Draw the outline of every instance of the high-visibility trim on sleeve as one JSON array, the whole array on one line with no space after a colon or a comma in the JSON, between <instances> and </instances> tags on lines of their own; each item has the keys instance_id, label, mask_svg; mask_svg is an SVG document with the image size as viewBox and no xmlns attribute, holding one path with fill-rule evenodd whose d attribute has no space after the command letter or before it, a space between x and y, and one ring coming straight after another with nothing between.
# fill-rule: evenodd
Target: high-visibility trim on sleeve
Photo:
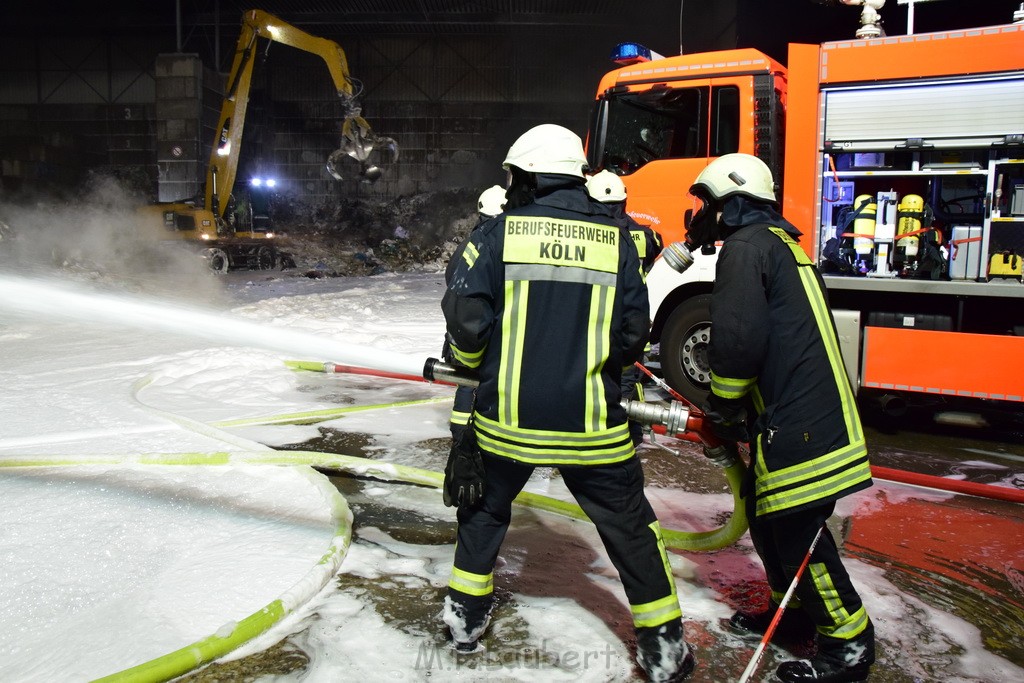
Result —
<instances>
[{"instance_id":1,"label":"high-visibility trim on sleeve","mask_svg":"<svg viewBox=\"0 0 1024 683\"><path fill-rule=\"evenodd\" d=\"M493 573L485 574L476 574L462 570L453 566L448 588L470 595L477 596L485 596L493 593Z\"/></svg>"},{"instance_id":2,"label":"high-visibility trim on sleeve","mask_svg":"<svg viewBox=\"0 0 1024 683\"><path fill-rule=\"evenodd\" d=\"M469 412L460 411L453 409L450 418L450 423L457 425L468 425L471 413Z\"/></svg>"},{"instance_id":3,"label":"high-visibility trim on sleeve","mask_svg":"<svg viewBox=\"0 0 1024 683\"><path fill-rule=\"evenodd\" d=\"M723 377L712 372L711 381L711 387L714 394L723 398L734 399L742 398L756 385L757 377L743 379Z\"/></svg>"},{"instance_id":4,"label":"high-visibility trim on sleeve","mask_svg":"<svg viewBox=\"0 0 1024 683\"><path fill-rule=\"evenodd\" d=\"M468 352L461 349L452 342L450 346L454 359L469 368L476 368L480 366L486 347L483 348L476 352Z\"/></svg>"},{"instance_id":5,"label":"high-visibility trim on sleeve","mask_svg":"<svg viewBox=\"0 0 1024 683\"><path fill-rule=\"evenodd\" d=\"M479 255L479 251L473 243L468 242L461 256L471 270Z\"/></svg>"}]
</instances>

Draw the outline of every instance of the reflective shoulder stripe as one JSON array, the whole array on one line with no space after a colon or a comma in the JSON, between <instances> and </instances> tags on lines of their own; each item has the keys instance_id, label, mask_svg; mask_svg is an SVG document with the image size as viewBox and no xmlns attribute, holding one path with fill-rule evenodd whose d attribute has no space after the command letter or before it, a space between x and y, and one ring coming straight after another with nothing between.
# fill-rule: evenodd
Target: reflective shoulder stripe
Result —
<instances>
[{"instance_id":1,"label":"reflective shoulder stripe","mask_svg":"<svg viewBox=\"0 0 1024 683\"><path fill-rule=\"evenodd\" d=\"M620 231L617 226L548 217L520 216L506 216L504 223L504 237L503 258L506 263L530 263L583 268L612 273L618 272Z\"/></svg>"},{"instance_id":2,"label":"reflective shoulder stripe","mask_svg":"<svg viewBox=\"0 0 1024 683\"><path fill-rule=\"evenodd\" d=\"M469 595L478 596L490 595L493 591L493 573L485 574L476 574L459 569L453 566L449 583L449 587L455 590Z\"/></svg>"},{"instance_id":3,"label":"reflective shoulder stripe","mask_svg":"<svg viewBox=\"0 0 1024 683\"><path fill-rule=\"evenodd\" d=\"M469 267L472 268L479 255L479 252L476 247L472 242L468 242L463 252L462 257Z\"/></svg>"},{"instance_id":4,"label":"reflective shoulder stripe","mask_svg":"<svg viewBox=\"0 0 1024 683\"><path fill-rule=\"evenodd\" d=\"M811 261L804 250L800 246L786 231L778 227L770 226L769 230L777 236L790 247L797 262L800 266L808 265L812 265Z\"/></svg>"},{"instance_id":5,"label":"reflective shoulder stripe","mask_svg":"<svg viewBox=\"0 0 1024 683\"><path fill-rule=\"evenodd\" d=\"M724 398L741 398L747 394L754 386L757 378L739 379L721 377L712 371L711 386L713 393Z\"/></svg>"}]
</instances>

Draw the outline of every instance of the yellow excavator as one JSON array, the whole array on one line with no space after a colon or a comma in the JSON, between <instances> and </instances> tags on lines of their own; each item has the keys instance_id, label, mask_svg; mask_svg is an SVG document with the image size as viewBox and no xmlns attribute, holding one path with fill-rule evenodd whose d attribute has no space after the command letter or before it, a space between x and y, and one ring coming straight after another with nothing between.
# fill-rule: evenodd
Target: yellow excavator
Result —
<instances>
[{"instance_id":1,"label":"yellow excavator","mask_svg":"<svg viewBox=\"0 0 1024 683\"><path fill-rule=\"evenodd\" d=\"M274 233L266 217L249 215L245 220L239 219L232 210L232 192L235 181L245 119L259 39L285 44L319 56L326 64L342 104L341 146L328 156L327 169L335 179L341 180L340 164L346 157L357 161L359 179L370 184L382 176L382 170L370 161L371 153L379 149L379 156L393 162L398 158L397 144L393 139L375 135L362 115L358 101L359 89L349 74L347 59L341 47L333 41L311 35L262 10L248 10L243 13L242 26L226 88L215 139L210 156L202 200L154 204L143 208L147 223L161 232L165 239L185 242L197 247L215 272L224 273L233 268L268 269L280 266L286 257L275 244Z\"/></svg>"}]
</instances>

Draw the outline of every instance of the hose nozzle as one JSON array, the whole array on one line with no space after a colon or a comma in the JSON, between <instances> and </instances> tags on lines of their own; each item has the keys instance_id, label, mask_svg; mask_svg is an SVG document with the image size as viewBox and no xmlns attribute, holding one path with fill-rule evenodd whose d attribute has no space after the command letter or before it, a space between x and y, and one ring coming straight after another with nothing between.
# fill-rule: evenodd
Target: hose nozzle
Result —
<instances>
[{"instance_id":1,"label":"hose nozzle","mask_svg":"<svg viewBox=\"0 0 1024 683\"><path fill-rule=\"evenodd\" d=\"M650 425L660 425L665 427L667 433L676 434L685 432L687 428L687 422L690 416L690 410L678 402L672 402L667 406L651 404L640 401L624 400L622 404L626 411L629 418L640 423Z\"/></svg>"},{"instance_id":2,"label":"hose nozzle","mask_svg":"<svg viewBox=\"0 0 1024 683\"><path fill-rule=\"evenodd\" d=\"M446 363L436 358L427 358L423 370L423 378L430 382L444 382L464 386L476 387L479 383L479 379L473 371L464 367L457 367Z\"/></svg>"}]
</instances>

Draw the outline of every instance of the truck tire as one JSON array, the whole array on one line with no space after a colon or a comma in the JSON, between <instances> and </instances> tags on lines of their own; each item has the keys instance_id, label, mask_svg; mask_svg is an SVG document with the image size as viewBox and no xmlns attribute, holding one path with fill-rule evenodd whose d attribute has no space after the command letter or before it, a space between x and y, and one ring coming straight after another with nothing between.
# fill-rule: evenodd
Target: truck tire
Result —
<instances>
[{"instance_id":1,"label":"truck tire","mask_svg":"<svg viewBox=\"0 0 1024 683\"><path fill-rule=\"evenodd\" d=\"M683 302L669 315L662 332L660 346L660 360L665 379L669 384L693 404L700 406L706 399L710 391L711 373L707 352L710 339L710 295L705 294L692 297Z\"/></svg>"},{"instance_id":2,"label":"truck tire","mask_svg":"<svg viewBox=\"0 0 1024 683\"><path fill-rule=\"evenodd\" d=\"M230 267L230 261L227 253L223 250L219 248L212 248L207 250L206 257L211 270L218 274L226 274Z\"/></svg>"},{"instance_id":3,"label":"truck tire","mask_svg":"<svg viewBox=\"0 0 1024 683\"><path fill-rule=\"evenodd\" d=\"M261 246L257 248L255 256L255 268L258 270L269 270L274 269L277 258L275 251L272 247L266 246Z\"/></svg>"}]
</instances>

